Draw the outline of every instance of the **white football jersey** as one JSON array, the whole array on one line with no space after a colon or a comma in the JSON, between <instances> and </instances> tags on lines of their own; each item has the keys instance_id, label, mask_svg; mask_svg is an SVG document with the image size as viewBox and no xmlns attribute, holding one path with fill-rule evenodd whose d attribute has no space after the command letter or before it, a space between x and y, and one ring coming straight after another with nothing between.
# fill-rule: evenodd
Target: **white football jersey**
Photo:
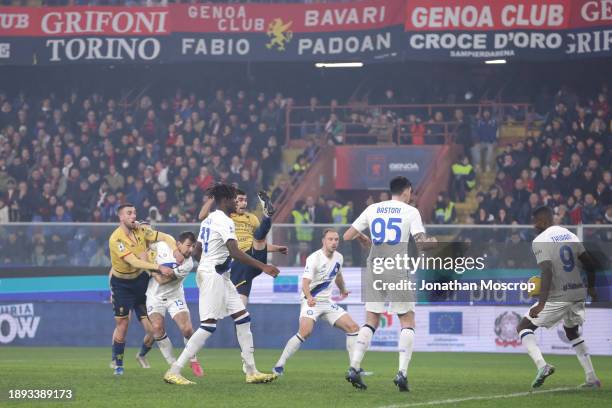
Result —
<instances>
[{"instance_id":1,"label":"white football jersey","mask_svg":"<svg viewBox=\"0 0 612 408\"><path fill-rule=\"evenodd\" d=\"M558 226L551 226L544 231L535 238L532 244L532 248L538 264L545 261L551 261L553 269L552 278L552 285L550 289L548 301L566 301L570 302L584 300L586 297L586 287L582 279L581 273L582 269L578 258L585 250L583 245L580 241L577 236L565 228Z\"/></svg>"},{"instance_id":2,"label":"white football jersey","mask_svg":"<svg viewBox=\"0 0 612 408\"><path fill-rule=\"evenodd\" d=\"M175 298L179 298L183 296L183 281L194 267L194 260L190 257L185 259L183 263L174 268L174 272L177 279L171 281L164 284L159 284L153 277L149 281L146 296L162 299L166 298L170 299ZM154 261L158 264L164 264L167 266L177 263L172 250L166 242L161 241L151 244L150 249L156 253Z\"/></svg>"},{"instance_id":3,"label":"white football jersey","mask_svg":"<svg viewBox=\"0 0 612 408\"><path fill-rule=\"evenodd\" d=\"M419 211L414 207L398 200L389 200L369 205L352 224L355 229L362 232L368 227L370 231L370 236L374 244L386 244L393 245L401 242L405 243L409 242L410 235L413 235L425 232Z\"/></svg>"},{"instance_id":4,"label":"white football jersey","mask_svg":"<svg viewBox=\"0 0 612 408\"><path fill-rule=\"evenodd\" d=\"M237 240L235 233L235 226L234 221L221 210L217 210L209 214L209 215L201 224L198 240L202 245L202 253L200 262L198 267L198 271L210 271L214 266L224 264L229 258L229 252L225 243L230 239Z\"/></svg>"},{"instance_id":5,"label":"white football jersey","mask_svg":"<svg viewBox=\"0 0 612 408\"><path fill-rule=\"evenodd\" d=\"M327 257L322 249L321 249L309 255L306 260L306 264L303 277L311 280L310 286L310 290L313 297L318 300L330 300L332 291L332 285L337 275L342 273L343 257L339 252L335 251L330 259Z\"/></svg>"}]
</instances>

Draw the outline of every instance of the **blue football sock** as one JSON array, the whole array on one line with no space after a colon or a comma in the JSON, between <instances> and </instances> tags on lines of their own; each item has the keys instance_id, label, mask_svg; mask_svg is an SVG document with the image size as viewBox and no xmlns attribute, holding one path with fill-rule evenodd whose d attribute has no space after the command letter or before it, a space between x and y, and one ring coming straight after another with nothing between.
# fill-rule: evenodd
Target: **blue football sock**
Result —
<instances>
[{"instance_id":1,"label":"blue football sock","mask_svg":"<svg viewBox=\"0 0 612 408\"><path fill-rule=\"evenodd\" d=\"M112 347L112 352L113 360L115 360L116 366L123 366L124 353L125 347L125 343L121 343L114 341Z\"/></svg>"},{"instance_id":2,"label":"blue football sock","mask_svg":"<svg viewBox=\"0 0 612 408\"><path fill-rule=\"evenodd\" d=\"M147 346L145 343L143 343L140 350L139 355L139 356L143 357L150 351L152 347Z\"/></svg>"},{"instance_id":3,"label":"blue football sock","mask_svg":"<svg viewBox=\"0 0 612 408\"><path fill-rule=\"evenodd\" d=\"M254 235L254 239L259 241L264 240L271 228L272 222L271 218L269 217L264 216L261 221L260 226L255 230Z\"/></svg>"}]
</instances>

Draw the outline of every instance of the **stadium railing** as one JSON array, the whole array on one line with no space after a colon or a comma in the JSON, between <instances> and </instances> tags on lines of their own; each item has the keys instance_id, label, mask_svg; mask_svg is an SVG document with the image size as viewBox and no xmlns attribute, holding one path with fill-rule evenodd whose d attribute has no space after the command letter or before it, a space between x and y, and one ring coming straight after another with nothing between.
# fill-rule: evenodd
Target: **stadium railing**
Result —
<instances>
[{"instance_id":1,"label":"stadium railing","mask_svg":"<svg viewBox=\"0 0 612 408\"><path fill-rule=\"evenodd\" d=\"M110 262L108 251L108 237L117 226L113 223L9 223L0 225L0 268L3 277L18 276L22 268L59 268L68 274L91 268L90 273L107 273ZM528 225L426 225L427 232L443 243L467 243L485 252L485 246L490 246L491 250L501 252L513 241L529 244L525 249L524 258L533 258L530 244L536 234L532 226ZM342 234L349 225L329 224L274 224L268 236L268 241L289 247L289 255L270 254L269 261L280 266L303 266L306 256L321 247L321 235L326 228L334 228ZM594 244L601 243L612 243L612 225L573 225L567 227L585 242ZM346 242L341 241L338 249L345 257L346 266L360 266L365 261L366 253L356 241ZM153 227L176 236L187 229L197 233L200 224L179 224L157 223ZM535 267L535 258L530 266Z\"/></svg>"},{"instance_id":2,"label":"stadium railing","mask_svg":"<svg viewBox=\"0 0 612 408\"><path fill-rule=\"evenodd\" d=\"M409 144L411 134L409 130L410 125L406 120L409 114L414 114L420 117L426 131L424 136L426 144L443 144L451 141L457 124L456 121L429 122L436 112L441 112L445 118L454 118L454 110L462 109L466 119L484 110L489 110L501 125L510 121L514 124L523 126L527 132L531 123L530 104L526 103L504 103L488 101L487 102L467 104L410 104L376 105L358 104L330 106L319 105L314 108L316 121L305 120L305 113L311 108L307 106L287 106L285 113L285 143L311 135L325 135L325 125L329 121L331 113L336 113L343 126L344 144L375 144L379 142L401 144ZM360 122L363 128L358 131L350 131L350 118L353 113L367 118L372 122L364 123ZM388 115L388 120L382 124L376 123L376 119L382 115Z\"/></svg>"}]
</instances>

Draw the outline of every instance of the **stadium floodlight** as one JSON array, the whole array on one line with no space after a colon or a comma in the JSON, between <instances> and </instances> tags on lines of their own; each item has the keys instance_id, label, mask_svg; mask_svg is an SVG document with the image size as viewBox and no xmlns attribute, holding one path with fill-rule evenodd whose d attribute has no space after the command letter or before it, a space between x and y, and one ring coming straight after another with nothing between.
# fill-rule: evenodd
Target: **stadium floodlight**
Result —
<instances>
[{"instance_id":1,"label":"stadium floodlight","mask_svg":"<svg viewBox=\"0 0 612 408\"><path fill-rule=\"evenodd\" d=\"M493 60L487 60L486 59L485 64L505 64L508 62L504 59L495 59Z\"/></svg>"},{"instance_id":2,"label":"stadium floodlight","mask_svg":"<svg viewBox=\"0 0 612 408\"><path fill-rule=\"evenodd\" d=\"M358 68L363 67L364 64L361 62L342 62L334 63L330 62L326 63L325 62L321 62L319 63L315 63L316 68Z\"/></svg>"}]
</instances>

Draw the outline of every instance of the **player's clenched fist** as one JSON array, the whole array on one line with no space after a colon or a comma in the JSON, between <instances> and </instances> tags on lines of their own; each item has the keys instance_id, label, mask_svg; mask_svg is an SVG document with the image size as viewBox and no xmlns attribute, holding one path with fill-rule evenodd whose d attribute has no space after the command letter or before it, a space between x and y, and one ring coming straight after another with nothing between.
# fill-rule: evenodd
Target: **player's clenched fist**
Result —
<instances>
[{"instance_id":1,"label":"player's clenched fist","mask_svg":"<svg viewBox=\"0 0 612 408\"><path fill-rule=\"evenodd\" d=\"M268 264L261 270L265 273L273 277L274 277L278 276L280 272L278 268L276 266L269 264Z\"/></svg>"}]
</instances>

